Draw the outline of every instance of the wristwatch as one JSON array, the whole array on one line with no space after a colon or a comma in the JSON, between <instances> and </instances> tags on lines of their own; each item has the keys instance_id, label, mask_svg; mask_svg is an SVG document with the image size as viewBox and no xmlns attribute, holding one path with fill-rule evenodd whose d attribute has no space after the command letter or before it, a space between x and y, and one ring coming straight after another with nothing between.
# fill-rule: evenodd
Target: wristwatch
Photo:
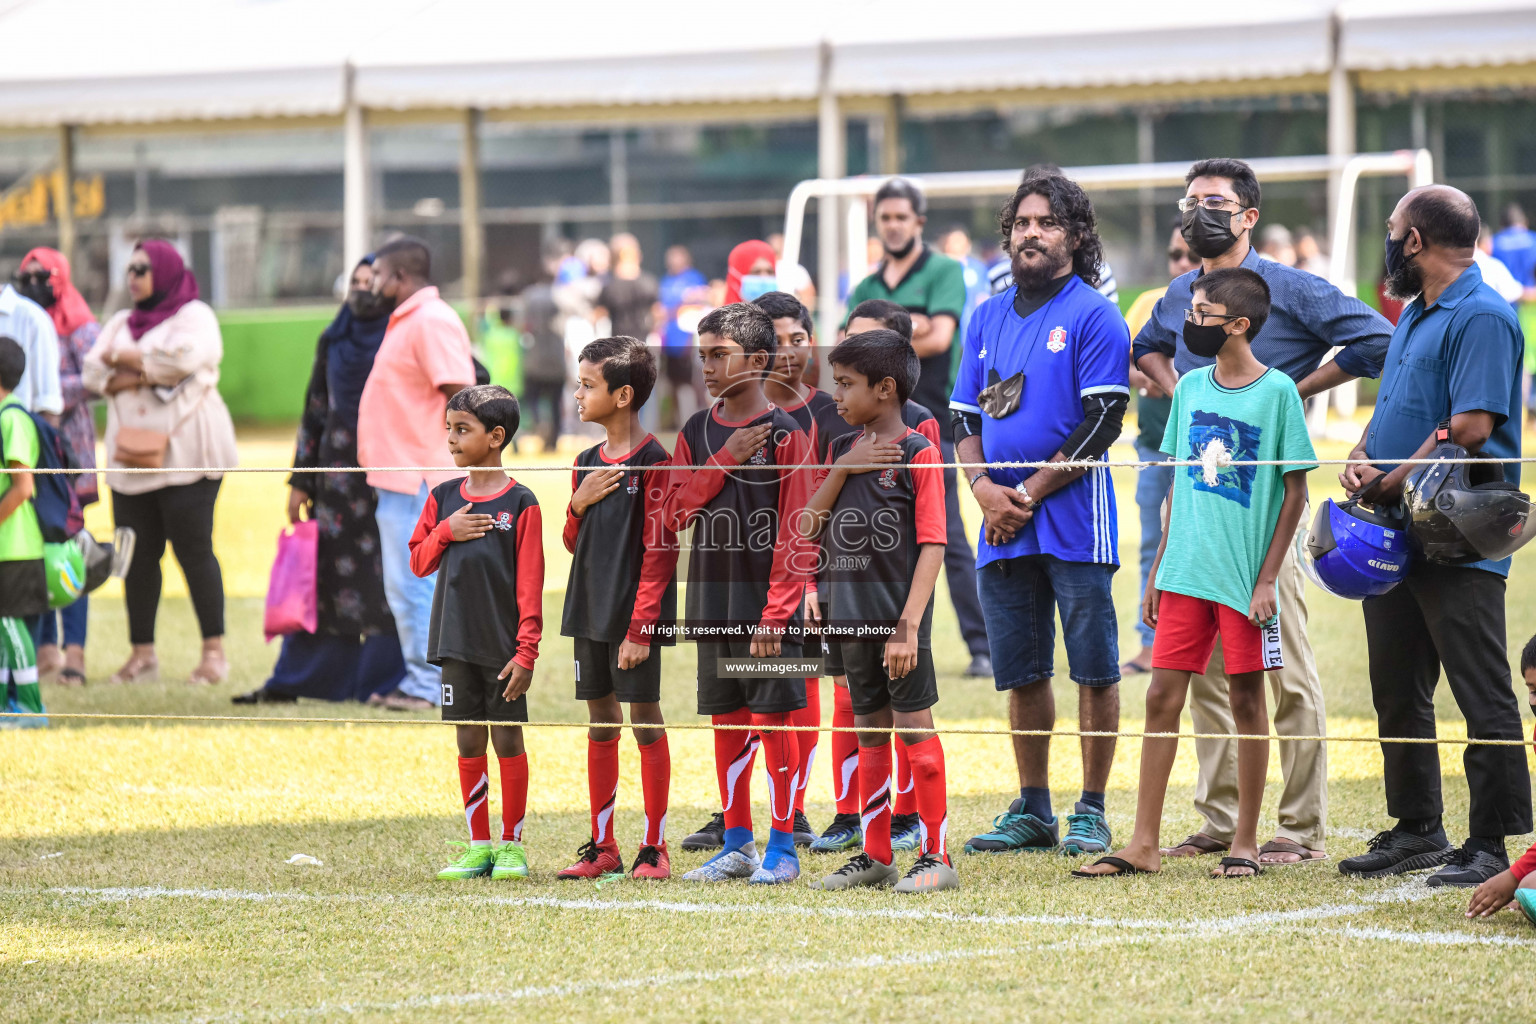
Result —
<instances>
[{"instance_id":1,"label":"wristwatch","mask_svg":"<svg viewBox=\"0 0 1536 1024\"><path fill-rule=\"evenodd\" d=\"M984 477L989 477L987 470L981 470L971 477L970 477L968 482L969 488L973 491L976 482Z\"/></svg>"},{"instance_id":2,"label":"wristwatch","mask_svg":"<svg viewBox=\"0 0 1536 1024\"><path fill-rule=\"evenodd\" d=\"M1026 507L1032 512L1038 509L1043 502L1032 498L1023 482L1022 481L1015 486L1016 492L1022 496L1026 503Z\"/></svg>"}]
</instances>

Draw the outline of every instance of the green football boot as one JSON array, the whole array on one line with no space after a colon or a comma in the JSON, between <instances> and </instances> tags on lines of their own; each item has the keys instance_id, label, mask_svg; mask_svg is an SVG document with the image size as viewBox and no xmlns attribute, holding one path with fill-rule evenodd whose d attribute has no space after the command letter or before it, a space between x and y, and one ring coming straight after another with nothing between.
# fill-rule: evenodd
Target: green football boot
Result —
<instances>
[{"instance_id":1,"label":"green football boot","mask_svg":"<svg viewBox=\"0 0 1536 1024\"><path fill-rule=\"evenodd\" d=\"M526 879L530 875L526 852L520 842L507 841L503 843L496 851L494 858L494 867L491 873L492 880L499 880L511 878Z\"/></svg>"},{"instance_id":2,"label":"green football boot","mask_svg":"<svg viewBox=\"0 0 1536 1024\"><path fill-rule=\"evenodd\" d=\"M495 851L488 845L476 846L460 841L450 841L450 844L462 848L462 853L457 859L439 872L436 877L441 880L458 880L474 878L491 874L496 860Z\"/></svg>"}]
</instances>

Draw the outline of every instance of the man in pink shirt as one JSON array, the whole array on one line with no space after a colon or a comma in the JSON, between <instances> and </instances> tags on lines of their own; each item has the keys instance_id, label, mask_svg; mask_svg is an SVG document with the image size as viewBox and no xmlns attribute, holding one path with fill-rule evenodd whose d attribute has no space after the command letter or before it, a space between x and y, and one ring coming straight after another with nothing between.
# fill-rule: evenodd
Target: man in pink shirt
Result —
<instances>
[{"instance_id":1,"label":"man in pink shirt","mask_svg":"<svg viewBox=\"0 0 1536 1024\"><path fill-rule=\"evenodd\" d=\"M447 398L475 382L470 340L461 319L430 282L430 252L421 240L404 235L382 246L375 255L373 290L394 308L361 397L358 424L358 453L361 466L443 467L450 462L445 443L445 414ZM432 487L459 474L451 470L439 473L403 472L369 472L367 479L378 495L376 518L380 536L384 587L406 663L406 674L396 691L380 699L385 706L398 710L422 709L441 704L440 670L427 662L427 641L435 577L417 578L410 568L408 542Z\"/></svg>"}]
</instances>

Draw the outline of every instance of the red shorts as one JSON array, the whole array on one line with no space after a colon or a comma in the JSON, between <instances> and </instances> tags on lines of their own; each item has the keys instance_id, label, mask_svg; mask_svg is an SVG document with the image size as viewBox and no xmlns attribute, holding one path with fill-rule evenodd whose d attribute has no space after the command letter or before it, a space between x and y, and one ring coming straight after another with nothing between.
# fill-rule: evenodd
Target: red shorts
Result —
<instances>
[{"instance_id":1,"label":"red shorts","mask_svg":"<svg viewBox=\"0 0 1536 1024\"><path fill-rule=\"evenodd\" d=\"M1210 661L1218 634L1222 642L1225 668L1227 674L1241 674L1282 668L1280 629L1278 621L1264 627L1255 627L1245 615L1223 604L1164 590L1160 598L1152 658L1153 668L1204 673Z\"/></svg>"}]
</instances>

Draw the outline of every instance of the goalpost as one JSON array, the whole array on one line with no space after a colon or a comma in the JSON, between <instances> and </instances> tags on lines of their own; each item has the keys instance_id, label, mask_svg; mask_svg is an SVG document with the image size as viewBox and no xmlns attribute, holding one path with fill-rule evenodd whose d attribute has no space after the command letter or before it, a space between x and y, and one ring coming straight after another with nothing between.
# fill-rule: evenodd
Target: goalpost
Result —
<instances>
[{"instance_id":1,"label":"goalpost","mask_svg":"<svg viewBox=\"0 0 1536 1024\"><path fill-rule=\"evenodd\" d=\"M819 225L823 236L819 246L818 317L824 332L841 321L843 309L837 286L840 265L852 271L865 266L870 197L893 175L865 175L839 179L810 179L799 182L790 193L786 209L782 261L791 264L799 262L806 208L810 201L842 204L821 212ZM1259 158L1246 161L1262 182L1332 180L1337 198L1331 213L1329 280L1349 295L1357 293L1353 259L1356 195L1361 177L1406 177L1411 188L1433 183L1433 158L1427 149L1356 154L1347 158L1312 156ZM1061 171L1090 192L1183 186L1189 162L1066 167ZM978 197L1010 195L1018 185L1021 169L902 175L932 197ZM1353 413L1355 402L1354 388L1338 388L1333 392L1336 405L1345 416ZM1325 406L1316 404L1314 429L1320 428Z\"/></svg>"}]
</instances>

